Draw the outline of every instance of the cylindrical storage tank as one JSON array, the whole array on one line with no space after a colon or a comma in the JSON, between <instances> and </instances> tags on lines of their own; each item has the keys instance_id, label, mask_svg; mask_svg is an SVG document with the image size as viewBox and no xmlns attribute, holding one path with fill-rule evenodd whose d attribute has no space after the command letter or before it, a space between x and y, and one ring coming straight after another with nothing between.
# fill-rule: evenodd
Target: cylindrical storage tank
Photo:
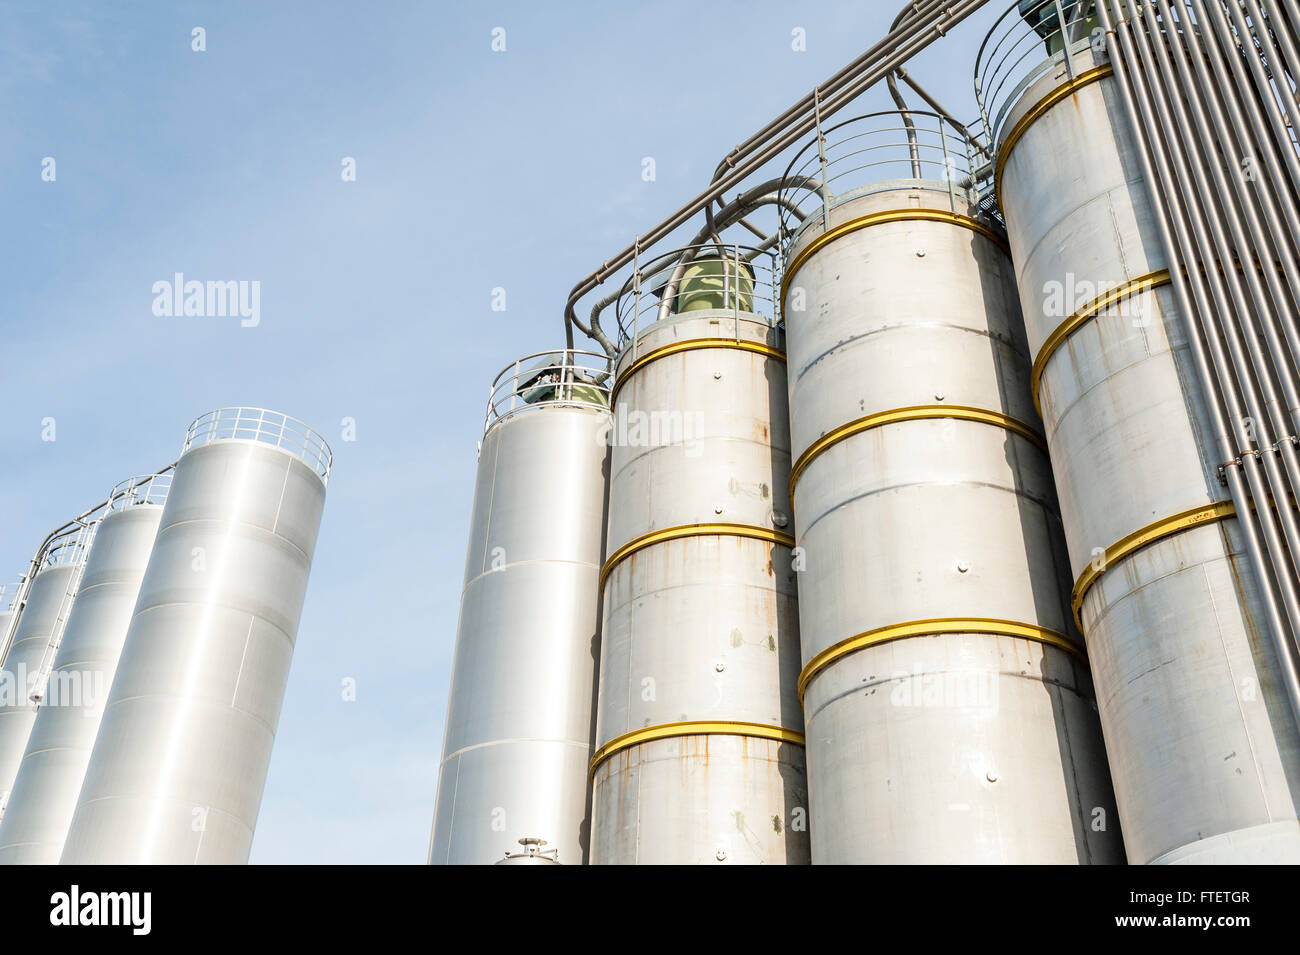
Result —
<instances>
[{"instance_id":1,"label":"cylindrical storage tank","mask_svg":"<svg viewBox=\"0 0 1300 955\"><path fill-rule=\"evenodd\" d=\"M1086 658L1071 621L1067 569L1049 462L1028 391L1029 366L1005 242L953 181L969 168L966 139L938 116L911 114L917 140L915 162L898 112L857 117L825 131L825 168L815 142L795 158L788 176L812 174L836 196L806 218L789 241L782 292L787 326L795 524L802 563L798 579L813 862L820 864L1088 864L1124 861ZM866 174L855 156L868 147L878 156ZM900 157L898 178L888 179L886 156Z\"/></svg>"},{"instance_id":2,"label":"cylindrical storage tank","mask_svg":"<svg viewBox=\"0 0 1300 955\"><path fill-rule=\"evenodd\" d=\"M1220 479L1209 414L1198 386L1184 318L1177 313L1168 268L1136 148L1109 62L1084 39L1074 42L1066 61L1055 20L1033 31L1022 18L1033 10L1012 9L986 41L976 73L983 106L997 139L995 181L1010 240L1033 365L1033 394L1041 409L1061 504L1075 604L1087 642L1129 863L1300 862L1300 834L1293 786L1300 777L1300 746L1238 524Z\"/></svg>"},{"instance_id":3,"label":"cylindrical storage tank","mask_svg":"<svg viewBox=\"0 0 1300 955\"><path fill-rule=\"evenodd\" d=\"M800 649L786 488L790 466L784 356L772 310L773 268L758 256L738 271L734 260L753 251L728 249L731 269L707 268L712 253L695 247L684 256L695 261L656 296L640 292L640 269L625 291L619 309L624 341L616 369L607 555L603 570L603 624L593 796L593 864L808 863L807 800L801 719L796 691ZM693 275L710 276L717 307L701 309L688 300ZM643 268L646 273L684 259L681 250ZM740 309L765 302L768 315Z\"/></svg>"},{"instance_id":4,"label":"cylindrical storage tank","mask_svg":"<svg viewBox=\"0 0 1300 955\"><path fill-rule=\"evenodd\" d=\"M576 351L531 355L508 366L493 382L480 455L429 857L430 864L493 864L525 846L547 845L546 857L517 860L527 863L583 864L587 859L589 832L587 769L592 747L594 686L599 639L599 575L607 478L608 385L606 356Z\"/></svg>"},{"instance_id":5,"label":"cylindrical storage tank","mask_svg":"<svg viewBox=\"0 0 1300 955\"><path fill-rule=\"evenodd\" d=\"M171 474L135 477L114 487L86 560L76 599L66 625L4 816L0 821L0 864L58 864L142 581L157 532Z\"/></svg>"},{"instance_id":6,"label":"cylindrical storage tank","mask_svg":"<svg viewBox=\"0 0 1300 955\"><path fill-rule=\"evenodd\" d=\"M0 670L0 820L3 819L44 691L44 683L75 600L88 549L93 540L96 524L75 525L48 541L30 585L13 638Z\"/></svg>"},{"instance_id":7,"label":"cylindrical storage tank","mask_svg":"<svg viewBox=\"0 0 1300 955\"><path fill-rule=\"evenodd\" d=\"M297 420L264 409L230 408L204 414L191 425L175 471L65 845L61 862L79 864L243 864L250 850L321 517L332 457L325 440Z\"/></svg>"}]
</instances>

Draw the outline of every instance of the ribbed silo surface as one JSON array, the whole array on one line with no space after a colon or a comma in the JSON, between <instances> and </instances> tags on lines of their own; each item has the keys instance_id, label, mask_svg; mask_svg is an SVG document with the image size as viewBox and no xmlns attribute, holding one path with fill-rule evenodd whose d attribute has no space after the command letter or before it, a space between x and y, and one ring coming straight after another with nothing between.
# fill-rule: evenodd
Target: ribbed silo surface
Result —
<instances>
[{"instance_id":1,"label":"ribbed silo surface","mask_svg":"<svg viewBox=\"0 0 1300 955\"><path fill-rule=\"evenodd\" d=\"M596 661L599 648L599 576L608 466L608 387L604 356L567 352L530 356L509 366L493 383L478 469L429 859L431 864L492 864L517 853L521 839L549 854L523 862L581 864L587 860L589 834L587 772L591 751Z\"/></svg>"},{"instance_id":2,"label":"ribbed silo surface","mask_svg":"<svg viewBox=\"0 0 1300 955\"><path fill-rule=\"evenodd\" d=\"M92 527L74 527L50 542L28 591L26 601L0 674L0 810L6 809L36 717L44 682L57 650L59 640L73 607L86 556L86 550L95 533Z\"/></svg>"},{"instance_id":3,"label":"ribbed silo surface","mask_svg":"<svg viewBox=\"0 0 1300 955\"><path fill-rule=\"evenodd\" d=\"M113 490L107 515L99 522L85 565L76 600L66 624L45 693L33 727L0 828L0 864L58 864L110 688L158 528L170 475L152 475L124 482Z\"/></svg>"},{"instance_id":4,"label":"ribbed silo surface","mask_svg":"<svg viewBox=\"0 0 1300 955\"><path fill-rule=\"evenodd\" d=\"M899 162L899 178L884 181L889 166L862 171L855 150L907 156L904 125L897 113L864 116L828 130L826 180L839 195L807 218L788 248L783 297L788 339L795 527L804 565L798 576L803 668L800 679L807 738L814 863L1103 863L1123 860L1086 658L1070 617L1068 571L1046 449L1028 392L1029 367L1010 264L999 233L979 218L968 196L940 176L950 155L967 164L966 146L953 128L917 112L919 166Z\"/></svg>"},{"instance_id":5,"label":"ribbed silo surface","mask_svg":"<svg viewBox=\"0 0 1300 955\"><path fill-rule=\"evenodd\" d=\"M749 257L748 250L728 250L726 259L693 248L691 266L676 270L682 252L665 256L662 273L680 273L654 293L627 292L619 309L626 340L617 367L607 551L603 575L603 623L596 755L593 761L593 864L800 863L808 862L807 802L801 717L795 687L799 663L797 612L786 489L790 464L783 346L771 315L773 271L761 258L737 269L736 256ZM755 313L765 298L769 315Z\"/></svg>"},{"instance_id":6,"label":"ribbed silo surface","mask_svg":"<svg viewBox=\"0 0 1300 955\"><path fill-rule=\"evenodd\" d=\"M250 850L323 507L331 455L321 437L294 419L257 408L214 411L193 422L178 462L62 856L64 863L244 863Z\"/></svg>"},{"instance_id":7,"label":"ribbed silo surface","mask_svg":"<svg viewBox=\"0 0 1300 955\"><path fill-rule=\"evenodd\" d=\"M1060 499L1076 605L1087 642L1129 862L1300 862L1300 833L1291 781L1300 776L1300 740L1290 719L1252 573L1225 488L1191 358L1185 320L1178 314L1170 286L1169 261L1155 226L1150 196L1109 62L1081 39L1066 62L1058 30L1046 39L1031 33L1012 10L988 42L989 49L1030 49L1020 61L1035 66L1021 77L996 57L982 59L979 76L998 143L996 176L1027 327L1035 399L1040 405Z\"/></svg>"}]
</instances>

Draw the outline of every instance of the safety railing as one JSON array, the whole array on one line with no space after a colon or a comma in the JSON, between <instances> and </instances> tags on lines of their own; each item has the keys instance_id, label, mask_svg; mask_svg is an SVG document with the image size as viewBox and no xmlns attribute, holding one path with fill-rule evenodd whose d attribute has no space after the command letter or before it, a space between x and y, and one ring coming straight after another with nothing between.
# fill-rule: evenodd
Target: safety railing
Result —
<instances>
[{"instance_id":1,"label":"safety railing","mask_svg":"<svg viewBox=\"0 0 1300 955\"><path fill-rule=\"evenodd\" d=\"M0 613L10 613L16 609L23 585L22 579L0 584ZM0 632L0 642L3 642L4 634Z\"/></svg>"},{"instance_id":2,"label":"safety railing","mask_svg":"<svg viewBox=\"0 0 1300 955\"><path fill-rule=\"evenodd\" d=\"M137 476L130 478L115 485L110 493L107 509L109 513L127 509L139 505L160 505L165 504L173 475L169 472Z\"/></svg>"},{"instance_id":3,"label":"safety railing","mask_svg":"<svg viewBox=\"0 0 1300 955\"><path fill-rule=\"evenodd\" d=\"M796 238L802 224L826 216L829 207L886 182L901 180L928 180L948 191L951 210L966 212L965 205L977 201L975 173L985 162L965 125L936 113L920 110L894 111L863 114L824 128L796 153L786 170L782 188L778 205L785 248ZM810 194L819 198L822 207L806 214L802 222L792 210L796 202ZM820 188L813 188L808 182L820 182Z\"/></svg>"},{"instance_id":4,"label":"safety railing","mask_svg":"<svg viewBox=\"0 0 1300 955\"><path fill-rule=\"evenodd\" d=\"M70 528L51 540L42 554L37 573L48 568L62 566L76 566L84 563L98 525L98 518Z\"/></svg>"},{"instance_id":5,"label":"safety railing","mask_svg":"<svg viewBox=\"0 0 1300 955\"><path fill-rule=\"evenodd\" d=\"M609 357L601 353L579 350L533 353L509 364L494 378L490 386L484 429L485 434L494 425L519 413L548 406L573 405L608 407L611 380Z\"/></svg>"},{"instance_id":6,"label":"safety railing","mask_svg":"<svg viewBox=\"0 0 1300 955\"><path fill-rule=\"evenodd\" d=\"M779 257L775 249L766 250L732 243L711 242L684 247L660 254L646 261L634 261L632 273L619 291L616 307L620 350L654 322L678 315L705 310L726 311L760 316L775 325L779 322Z\"/></svg>"},{"instance_id":7,"label":"safety railing","mask_svg":"<svg viewBox=\"0 0 1300 955\"><path fill-rule=\"evenodd\" d=\"M1005 133L1010 112L1024 90L1063 63L1071 79L1094 65L1091 57L1082 57L1100 35L1101 25L1094 0L1020 0L1000 16L984 40L977 55L974 76L974 87L984 127L995 150Z\"/></svg>"},{"instance_id":8,"label":"safety railing","mask_svg":"<svg viewBox=\"0 0 1300 955\"><path fill-rule=\"evenodd\" d=\"M314 469L323 482L327 484L332 464L332 450L321 435L299 420L283 414L265 409L245 407L233 407L214 410L199 417L189 425L182 453L195 447L222 440L247 440L270 445L292 453Z\"/></svg>"}]
</instances>

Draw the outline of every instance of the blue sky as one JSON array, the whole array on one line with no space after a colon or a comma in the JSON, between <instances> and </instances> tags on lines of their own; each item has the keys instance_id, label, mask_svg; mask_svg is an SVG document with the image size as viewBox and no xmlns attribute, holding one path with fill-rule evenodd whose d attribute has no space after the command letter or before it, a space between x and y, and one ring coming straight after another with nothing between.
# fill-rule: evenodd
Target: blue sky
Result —
<instances>
[{"instance_id":1,"label":"blue sky","mask_svg":"<svg viewBox=\"0 0 1300 955\"><path fill-rule=\"evenodd\" d=\"M325 2L309 3L10 3L0 23L0 208L5 239L0 265L0 578L16 578L47 531L103 498L115 482L174 460L191 419L211 408L243 404L271 408L307 421L333 444L335 465L252 857L252 862L423 862L427 847L487 382L513 358L562 344L562 307L574 283L704 186L725 152L877 40L897 11L895 4L824 2L809 8L778 2L509 3ZM190 279L260 281L261 324L250 329L231 318L156 318L152 284L182 271ZM970 76L979 40L1006 0L973 18L908 68L961 118L975 115ZM890 107L882 86L863 98L861 112ZM340 180L342 158L356 158L356 182ZM206 52L191 51L192 28L206 30ZM42 159L55 157L57 180L41 181ZM55 418L57 441L41 441L42 419ZM492 52L492 28L505 28L506 52ZM358 700L343 702L340 682L356 679ZM642 181L642 157L655 157L656 180ZM341 441L342 420L356 419L356 441ZM506 311L490 308L495 287L506 289ZM806 52L791 50L793 29L806 31Z\"/></svg>"}]
</instances>

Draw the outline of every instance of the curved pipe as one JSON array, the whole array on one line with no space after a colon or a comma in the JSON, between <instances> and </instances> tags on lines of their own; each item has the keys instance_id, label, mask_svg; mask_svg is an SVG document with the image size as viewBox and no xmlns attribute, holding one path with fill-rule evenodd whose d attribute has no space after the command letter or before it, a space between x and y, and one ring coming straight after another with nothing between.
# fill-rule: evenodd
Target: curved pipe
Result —
<instances>
[{"instance_id":1,"label":"curved pipe","mask_svg":"<svg viewBox=\"0 0 1300 955\"><path fill-rule=\"evenodd\" d=\"M890 33L869 50L733 150L722 162L730 171L640 238L644 247L651 247L731 188L740 183L804 136L814 126L814 119L806 114L816 95L833 93L820 100L822 115L829 116L840 109L981 8L987 0L919 0L908 7L917 14L906 25ZM573 347L573 326L591 334L576 316L576 303L605 280L610 273L631 262L637 247L628 246L574 286L564 308L567 347Z\"/></svg>"},{"instance_id":2,"label":"curved pipe","mask_svg":"<svg viewBox=\"0 0 1300 955\"><path fill-rule=\"evenodd\" d=\"M687 245L694 246L702 244L717 233L733 224L754 210L765 205L779 205L802 219L806 215L798 204L778 192L783 186L791 186L821 193L822 185L819 180L809 177L782 177L764 182L743 193L721 210L716 221L706 224ZM583 332L598 342L610 357L617 353L617 348L602 330L599 315L626 291L626 283L595 303L590 314L590 329L577 323ZM694 250L688 247L665 288L664 303L670 302L688 264L694 257ZM776 238L767 238L762 247L767 247L775 242ZM664 317L662 303L660 317Z\"/></svg>"}]
</instances>

